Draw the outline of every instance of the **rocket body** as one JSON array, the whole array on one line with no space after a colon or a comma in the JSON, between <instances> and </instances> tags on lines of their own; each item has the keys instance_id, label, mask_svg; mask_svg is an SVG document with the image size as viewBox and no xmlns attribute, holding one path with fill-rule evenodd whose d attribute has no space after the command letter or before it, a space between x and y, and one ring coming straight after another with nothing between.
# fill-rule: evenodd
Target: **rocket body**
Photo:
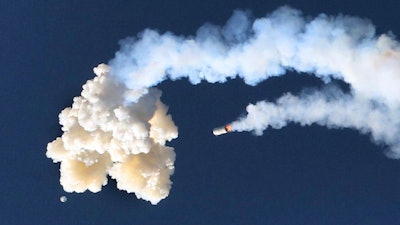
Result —
<instances>
[{"instance_id":1,"label":"rocket body","mask_svg":"<svg viewBox=\"0 0 400 225\"><path fill-rule=\"evenodd\" d=\"M227 124L227 125L220 127L216 127L218 128L213 129L213 133L215 136L219 136L220 135L225 134L231 131L232 129L230 124Z\"/></svg>"},{"instance_id":2,"label":"rocket body","mask_svg":"<svg viewBox=\"0 0 400 225\"><path fill-rule=\"evenodd\" d=\"M216 136L223 135L221 134L226 134L227 132L224 126L222 127L218 127L213 130L213 134Z\"/></svg>"}]
</instances>

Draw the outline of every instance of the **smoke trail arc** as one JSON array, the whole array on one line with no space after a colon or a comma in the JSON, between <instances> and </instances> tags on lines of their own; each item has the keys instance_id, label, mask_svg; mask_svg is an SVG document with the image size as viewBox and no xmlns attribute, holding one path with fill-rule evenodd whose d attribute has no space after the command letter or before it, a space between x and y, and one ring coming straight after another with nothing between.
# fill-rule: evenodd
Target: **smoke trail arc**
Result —
<instances>
[{"instance_id":1,"label":"smoke trail arc","mask_svg":"<svg viewBox=\"0 0 400 225\"><path fill-rule=\"evenodd\" d=\"M136 37L123 40L120 49L108 64L101 64L93 70L97 76L85 84L81 96L74 98L72 107L64 109L59 116L64 134L48 145L46 155L56 163L60 162L61 184L66 192L100 191L107 182L107 175L116 180L118 187L154 204L167 197L172 184L170 177L174 171L175 154L173 148L166 146L167 142L178 137L178 131L166 107L160 100L161 92L154 87L166 79L177 80L185 77L194 85L204 80L211 83L222 83L232 78L241 77L247 85L255 85L271 77L282 76L289 70L311 74L328 84L333 78L349 84L350 93L343 93L339 88L327 88L295 96L287 93L273 103L264 101L247 106L247 115L232 122L229 131L252 131L259 136L268 127L279 129L291 122L307 125L315 123L330 128L352 128L371 135L374 141L388 146L388 156L395 158L400 158L400 116L400 46L393 36L388 34L376 35L374 26L369 20L348 16L329 16L322 14L313 19L305 19L300 11L287 7L282 7L264 17L251 20L247 12L236 11L223 28L209 24L199 28L196 35L191 37L177 36L171 33L160 34L148 28ZM222 128L217 130L216 135L228 132Z\"/></svg>"}]
</instances>

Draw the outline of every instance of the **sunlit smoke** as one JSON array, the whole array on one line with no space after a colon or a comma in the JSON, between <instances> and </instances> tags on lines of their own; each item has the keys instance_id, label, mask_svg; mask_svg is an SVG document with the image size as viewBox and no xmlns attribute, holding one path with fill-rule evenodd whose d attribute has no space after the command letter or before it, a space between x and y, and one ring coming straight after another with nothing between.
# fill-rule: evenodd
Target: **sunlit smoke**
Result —
<instances>
[{"instance_id":1,"label":"sunlit smoke","mask_svg":"<svg viewBox=\"0 0 400 225\"><path fill-rule=\"evenodd\" d=\"M162 199L168 196L171 184L170 177L174 171L175 154L173 148L165 146L165 143L177 137L177 129L167 111L165 106L160 100L161 92L153 88L139 91L127 90L122 86L110 80L108 76L108 66L102 64L94 69L97 76L85 84L80 97L76 97L71 108L64 109L60 114L60 123L64 132L62 136L48 144L46 155L55 162L61 162L60 171L60 182L66 192L83 192L87 190L94 192L100 191L103 185L107 185L107 174L116 179L118 188L126 191L135 193L138 198L142 198L156 204ZM132 97L137 102L129 102Z\"/></svg>"},{"instance_id":2,"label":"sunlit smoke","mask_svg":"<svg viewBox=\"0 0 400 225\"><path fill-rule=\"evenodd\" d=\"M350 91L345 93L338 88L327 88L304 93L298 96L286 94L274 102L261 102L247 106L247 115L231 123L233 131L252 131L259 136L268 127L279 129L292 122L304 125L317 124L331 128L352 128L370 135L375 142L388 146L387 155L396 158L400 157L400 143L397 139L400 135L400 121L397 117L400 111L400 53L399 44L391 34L376 35L374 26L367 20L348 16L329 16L322 14L313 19L305 19L300 11L287 7L282 7L265 17L251 20L248 12L236 11L223 27L208 24L200 28L195 36L187 37L177 36L170 33L161 34L153 30L146 29L136 37L121 41L121 48L109 63L110 67L102 63L95 69L96 77L85 84L81 96L75 98L72 107L61 111L60 120L64 134L48 145L47 156L55 162L60 162L61 184L67 192L99 191L106 184L108 174L117 181L118 188L135 193L138 198L142 198L156 204L168 195L171 185L170 177L174 170L175 153L171 147L165 146L166 142L178 137L177 129L160 100L161 92L153 87L164 80L186 78L195 85L203 80L209 82L225 82L230 78L241 77L248 85L255 85L273 76L282 76L288 70L311 74L327 83L334 79L340 80L348 84ZM226 133L223 128L217 128L217 134Z\"/></svg>"}]
</instances>

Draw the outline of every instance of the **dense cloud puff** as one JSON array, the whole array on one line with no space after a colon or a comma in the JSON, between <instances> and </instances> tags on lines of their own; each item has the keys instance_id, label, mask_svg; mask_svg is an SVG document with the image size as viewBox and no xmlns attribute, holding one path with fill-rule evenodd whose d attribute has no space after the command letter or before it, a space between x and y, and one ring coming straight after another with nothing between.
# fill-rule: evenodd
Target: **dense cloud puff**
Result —
<instances>
[{"instance_id":1,"label":"dense cloud puff","mask_svg":"<svg viewBox=\"0 0 400 225\"><path fill-rule=\"evenodd\" d=\"M178 137L177 128L173 122L171 116L167 115L167 109L160 100L161 92L153 88L138 93L127 90L120 85L108 79L108 66L102 64L94 69L97 76L84 85L81 96L75 98L72 107L64 109L59 116L64 134L48 145L46 155L55 162L61 162L60 169L60 182L66 192L83 192L87 190L94 192L100 191L103 185L107 185L107 174L116 180L119 189L135 193L138 198L142 198L156 204L162 199L168 196L171 185L170 177L174 171L175 154L173 148L165 146L166 142ZM136 102L129 102L125 96L131 97L137 95Z\"/></svg>"}]
</instances>

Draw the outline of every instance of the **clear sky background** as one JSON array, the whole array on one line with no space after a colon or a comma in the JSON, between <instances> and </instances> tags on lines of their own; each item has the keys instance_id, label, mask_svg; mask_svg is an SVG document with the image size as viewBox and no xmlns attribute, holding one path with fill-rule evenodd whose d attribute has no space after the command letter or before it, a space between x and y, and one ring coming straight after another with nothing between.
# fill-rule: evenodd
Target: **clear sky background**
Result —
<instances>
[{"instance_id":1,"label":"clear sky background","mask_svg":"<svg viewBox=\"0 0 400 225\"><path fill-rule=\"evenodd\" d=\"M179 35L192 35L205 22L223 25L235 9L249 9L255 17L260 17L286 4L303 11L305 15L315 16L322 12L330 15L345 14L368 18L376 25L378 33L391 31L400 35L400 2L394 0L382 1L331 1L307 0L296 1L224 0L156 1L0 1L0 76L1 117L0 124L0 224L26 224L216 224L327 225L331 224L390 225L400 224L400 161L389 159L383 154L385 148L371 142L369 136L347 129L335 130L317 126L303 127L293 124L280 130L267 130L263 136L254 136L250 133L235 133L215 138L211 132L213 128L243 115L246 104L265 99L273 99L288 91L297 93L306 87L321 87L324 83L309 76L290 73L284 77L270 79L255 87L246 86L240 79L223 84L200 84L194 87L186 80L164 82L158 86L163 92L162 100L168 106L180 133L179 138L169 143L176 151L175 173L172 177L173 185L169 197L155 206L117 189L113 179L98 193L64 193L59 183L59 164L54 164L45 155L47 143L62 134L58 120L59 111L72 104L72 98L80 94L82 84L93 77L92 68L102 62L107 62L118 49L118 40L136 34L146 28L153 28L163 32L170 31ZM62 204L58 198L65 194L69 200Z\"/></svg>"}]
</instances>

